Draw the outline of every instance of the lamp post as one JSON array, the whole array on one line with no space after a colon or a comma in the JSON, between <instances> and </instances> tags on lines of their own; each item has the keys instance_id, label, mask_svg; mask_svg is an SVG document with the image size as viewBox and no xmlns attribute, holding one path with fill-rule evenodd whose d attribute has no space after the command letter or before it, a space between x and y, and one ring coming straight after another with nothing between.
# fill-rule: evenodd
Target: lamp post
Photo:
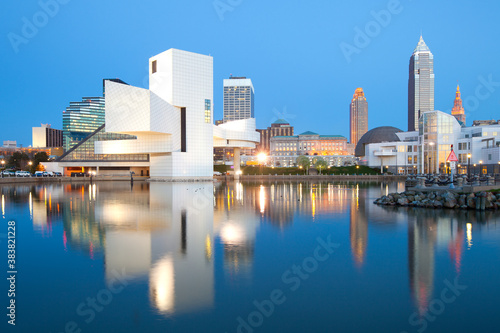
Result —
<instances>
[{"instance_id":1,"label":"lamp post","mask_svg":"<svg viewBox=\"0 0 500 333\"><path fill-rule=\"evenodd\" d=\"M478 164L473 164L474 170L474 175L476 175L476 165Z\"/></svg>"},{"instance_id":2,"label":"lamp post","mask_svg":"<svg viewBox=\"0 0 500 333\"><path fill-rule=\"evenodd\" d=\"M467 170L468 174L468 178L470 182L471 173L470 172L470 166L471 154L469 153L467 154L468 164Z\"/></svg>"},{"instance_id":3,"label":"lamp post","mask_svg":"<svg viewBox=\"0 0 500 333\"><path fill-rule=\"evenodd\" d=\"M1 178L4 178L4 172L3 174L5 164L5 160L3 160L1 161L2 165Z\"/></svg>"},{"instance_id":4,"label":"lamp post","mask_svg":"<svg viewBox=\"0 0 500 333\"><path fill-rule=\"evenodd\" d=\"M479 175L483 174L482 173L482 165L483 161L481 159L479 162L480 166L479 171Z\"/></svg>"}]
</instances>

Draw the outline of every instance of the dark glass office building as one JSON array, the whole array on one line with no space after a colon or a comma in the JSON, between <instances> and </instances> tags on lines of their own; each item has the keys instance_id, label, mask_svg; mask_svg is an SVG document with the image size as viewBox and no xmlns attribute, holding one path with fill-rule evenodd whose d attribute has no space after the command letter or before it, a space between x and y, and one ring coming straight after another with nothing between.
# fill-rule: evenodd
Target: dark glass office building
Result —
<instances>
[{"instance_id":1,"label":"dark glass office building","mask_svg":"<svg viewBox=\"0 0 500 333\"><path fill-rule=\"evenodd\" d=\"M63 112L63 147L66 152L84 139L105 123L105 97L83 97L81 102L70 102L70 106Z\"/></svg>"}]
</instances>

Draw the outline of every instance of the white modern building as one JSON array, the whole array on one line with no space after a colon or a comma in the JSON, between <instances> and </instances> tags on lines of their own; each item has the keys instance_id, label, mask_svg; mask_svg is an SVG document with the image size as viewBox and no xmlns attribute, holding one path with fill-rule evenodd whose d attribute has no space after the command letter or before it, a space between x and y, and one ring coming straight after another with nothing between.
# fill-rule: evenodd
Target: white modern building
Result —
<instances>
[{"instance_id":1,"label":"white modern building","mask_svg":"<svg viewBox=\"0 0 500 333\"><path fill-rule=\"evenodd\" d=\"M171 49L149 59L149 89L140 88L109 80L105 81L105 124L75 147L64 154L55 164L46 164L47 169L63 169L66 175L75 170L86 172L107 173L127 173L133 171L142 175L148 175L153 179L172 179L176 180L211 179L213 175L213 147L254 148L260 138L255 126L255 119L251 118L216 126L213 123L213 57L175 49Z\"/></svg>"},{"instance_id":2,"label":"white modern building","mask_svg":"<svg viewBox=\"0 0 500 333\"><path fill-rule=\"evenodd\" d=\"M422 114L419 121L419 131L403 132L394 128L390 134L386 131L384 135L378 136L378 142L367 142L362 138L356 149L356 155L361 158L361 161L371 167L380 167L381 171L388 171L401 174L410 173L445 173L449 171L449 164L447 160L452 147L458 159L457 165L458 173L466 174L470 168L472 173L500 173L500 124L478 126L462 127L454 116L440 111L429 111ZM380 128L369 131L366 135L370 136L370 132L380 130Z\"/></svg>"}]
</instances>

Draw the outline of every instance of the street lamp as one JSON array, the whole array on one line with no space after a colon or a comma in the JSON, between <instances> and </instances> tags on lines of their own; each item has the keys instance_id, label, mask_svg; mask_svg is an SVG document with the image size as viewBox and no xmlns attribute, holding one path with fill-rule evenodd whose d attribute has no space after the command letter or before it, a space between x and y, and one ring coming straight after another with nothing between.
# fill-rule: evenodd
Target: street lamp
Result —
<instances>
[{"instance_id":1,"label":"street lamp","mask_svg":"<svg viewBox=\"0 0 500 333\"><path fill-rule=\"evenodd\" d=\"M481 176L482 172L482 165L483 161L481 159L479 162L480 166L479 173Z\"/></svg>"},{"instance_id":2,"label":"street lamp","mask_svg":"<svg viewBox=\"0 0 500 333\"><path fill-rule=\"evenodd\" d=\"M478 164L473 164L474 170L474 174L476 174L476 165Z\"/></svg>"},{"instance_id":3,"label":"street lamp","mask_svg":"<svg viewBox=\"0 0 500 333\"><path fill-rule=\"evenodd\" d=\"M1 162L2 164L2 168L3 170L5 165L5 160L3 160ZM2 169L1 175L1 178L4 178L4 174Z\"/></svg>"},{"instance_id":4,"label":"street lamp","mask_svg":"<svg viewBox=\"0 0 500 333\"><path fill-rule=\"evenodd\" d=\"M471 176L470 171L470 166L471 154L469 153L467 155L468 163L467 172L468 170L468 175L469 181Z\"/></svg>"}]
</instances>

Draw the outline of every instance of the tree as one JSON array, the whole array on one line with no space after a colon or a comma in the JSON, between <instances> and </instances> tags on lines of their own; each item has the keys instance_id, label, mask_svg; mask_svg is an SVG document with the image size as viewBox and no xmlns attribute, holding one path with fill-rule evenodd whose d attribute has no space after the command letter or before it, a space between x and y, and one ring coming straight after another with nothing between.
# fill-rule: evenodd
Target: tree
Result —
<instances>
[{"instance_id":1,"label":"tree","mask_svg":"<svg viewBox=\"0 0 500 333\"><path fill-rule=\"evenodd\" d=\"M45 153L47 152L39 152L35 154L33 163L32 163L30 172L33 173L36 171L40 171L38 167L41 161L42 162L46 162L49 160L49 156Z\"/></svg>"},{"instance_id":2,"label":"tree","mask_svg":"<svg viewBox=\"0 0 500 333\"><path fill-rule=\"evenodd\" d=\"M325 159L321 157L315 157L313 160L314 166L319 170L320 174L323 169L327 168L328 165Z\"/></svg>"},{"instance_id":3,"label":"tree","mask_svg":"<svg viewBox=\"0 0 500 333\"><path fill-rule=\"evenodd\" d=\"M21 169L24 164L26 164L29 159L28 155L24 153L18 152L14 152L10 157L8 161L7 166L8 167L16 169Z\"/></svg>"},{"instance_id":4,"label":"tree","mask_svg":"<svg viewBox=\"0 0 500 333\"><path fill-rule=\"evenodd\" d=\"M308 168L309 168L311 163L310 162L309 158L306 156L302 156L304 155L300 156L299 156L296 161L297 165L299 165L299 167L301 167L306 170L306 175L308 172Z\"/></svg>"}]
</instances>

